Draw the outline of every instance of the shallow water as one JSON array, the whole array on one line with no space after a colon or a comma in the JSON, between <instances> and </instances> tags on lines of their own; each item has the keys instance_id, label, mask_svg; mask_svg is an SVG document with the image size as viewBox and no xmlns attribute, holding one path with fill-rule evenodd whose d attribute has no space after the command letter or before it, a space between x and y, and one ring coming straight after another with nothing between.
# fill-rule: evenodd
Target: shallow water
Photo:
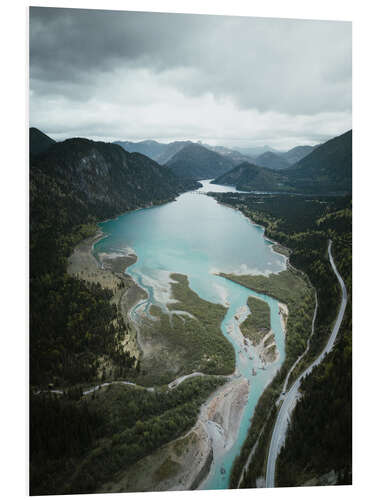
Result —
<instances>
[{"instance_id":1,"label":"shallow water","mask_svg":"<svg viewBox=\"0 0 375 500\"><path fill-rule=\"evenodd\" d=\"M248 274L278 272L285 269L285 257L272 251L270 242L264 238L262 228L253 224L238 211L219 204L212 198L201 194L209 191L236 192L235 188L210 184L202 180L203 187L197 191L181 194L177 200L161 206L133 211L117 218L100 224L103 231L109 236L101 240L94 247L94 253L127 253L130 247L137 254L139 260L126 270L149 294L149 298L133 310L133 316L139 308L146 308L152 303L163 307L170 298L170 273L181 273L188 276L190 287L204 299L226 305L228 309L222 324L223 333L235 347L237 372L246 377L250 383L250 392L236 441L230 449L215 457L209 475L200 488L219 489L228 487L230 468L246 437L255 406L265 387L270 381L285 358L284 337L278 312L278 304L275 299L258 294L212 273L217 272ZM260 361L251 347L245 354L242 338L234 316L238 309L246 305L249 295L265 299L271 308L271 325L280 355L277 361L262 370ZM253 366L258 374L252 376ZM254 360L248 358L249 353Z\"/></svg>"}]
</instances>

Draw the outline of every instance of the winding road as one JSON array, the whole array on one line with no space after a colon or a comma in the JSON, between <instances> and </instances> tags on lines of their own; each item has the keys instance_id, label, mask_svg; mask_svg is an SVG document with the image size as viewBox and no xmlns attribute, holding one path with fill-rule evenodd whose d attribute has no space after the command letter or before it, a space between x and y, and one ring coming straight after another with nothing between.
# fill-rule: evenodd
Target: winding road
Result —
<instances>
[{"instance_id":1,"label":"winding road","mask_svg":"<svg viewBox=\"0 0 375 500\"><path fill-rule=\"evenodd\" d=\"M154 392L156 388L143 386L129 381L118 380L118 381L105 382L83 391L81 395L87 395L96 391L104 387L117 384L121 385L128 385L133 386L139 389L144 389L150 392ZM205 374L200 372L193 372L193 373L179 377L168 384L168 389L172 390L179 386L184 380L195 377L200 376L205 376ZM47 390L39 390L34 393L36 395L45 392L60 394L64 394L64 391L60 389L49 389ZM217 377L221 377L218 374ZM232 376L229 376L228 379Z\"/></svg>"},{"instance_id":2,"label":"winding road","mask_svg":"<svg viewBox=\"0 0 375 500\"><path fill-rule=\"evenodd\" d=\"M340 284L342 295L341 304L333 329L326 345L320 355L315 359L313 363L309 365L296 380L285 396L280 407L274 427L268 454L266 477L266 487L275 487L275 471L277 458L282 445L285 439L287 429L291 414L295 406L299 396L299 389L302 379L310 373L315 366L319 365L326 355L333 347L340 327L342 322L347 303L347 292L344 281L338 272L331 253L332 241L329 239L328 250L329 258L331 266ZM284 387L284 391L290 374L295 365L290 369ZM314 320L315 322L316 311L315 309Z\"/></svg>"}]
</instances>

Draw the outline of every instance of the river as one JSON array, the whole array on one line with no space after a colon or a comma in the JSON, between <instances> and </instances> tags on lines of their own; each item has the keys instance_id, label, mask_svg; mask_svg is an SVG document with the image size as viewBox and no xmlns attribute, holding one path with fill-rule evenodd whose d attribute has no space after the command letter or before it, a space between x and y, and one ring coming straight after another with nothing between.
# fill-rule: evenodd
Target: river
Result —
<instances>
[{"instance_id":1,"label":"river","mask_svg":"<svg viewBox=\"0 0 375 500\"><path fill-rule=\"evenodd\" d=\"M223 333L234 346L236 354L236 372L247 378L250 384L249 394L236 440L231 448L216 451L210 471L200 489L223 489L228 487L231 466L246 437L257 401L285 358L284 337L280 319L278 303L275 299L259 294L214 274L218 272L248 274L279 272L286 268L286 258L273 251L271 242L264 238L264 229L252 223L240 212L220 204L211 197L204 195L207 191L238 192L235 188L211 184L207 179L199 190L182 194L174 201L161 206L137 210L100 224L102 231L108 236L95 244L94 253L98 254L102 252L116 254L136 253L138 261L127 269L127 273L148 292L148 299L138 307L147 307L152 303L164 308L170 297L170 273L180 273L188 276L190 287L203 299L223 304L228 308L221 327ZM280 357L265 370L260 369L262 364L255 352L251 352L252 359L244 352L243 341L235 315L241 307L246 306L249 295L261 298L269 304L271 311L271 325ZM251 375L254 367L257 375Z\"/></svg>"}]
</instances>

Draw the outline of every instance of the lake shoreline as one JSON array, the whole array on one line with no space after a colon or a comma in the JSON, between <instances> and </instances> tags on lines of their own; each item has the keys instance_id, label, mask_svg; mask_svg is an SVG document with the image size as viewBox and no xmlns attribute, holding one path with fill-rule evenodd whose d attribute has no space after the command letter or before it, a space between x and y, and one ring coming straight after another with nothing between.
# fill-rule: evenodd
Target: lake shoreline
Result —
<instances>
[{"instance_id":1,"label":"lake shoreline","mask_svg":"<svg viewBox=\"0 0 375 500\"><path fill-rule=\"evenodd\" d=\"M246 215L238 208L218 200L213 196L217 203L228 208L235 210L242 214L251 224L262 229L263 231L263 238L267 241L271 243L271 250L275 253L281 255L285 258L285 264L287 269L289 262L289 258L292 252L289 248L285 246L274 240L266 235L266 227L254 221L250 216Z\"/></svg>"}]
</instances>

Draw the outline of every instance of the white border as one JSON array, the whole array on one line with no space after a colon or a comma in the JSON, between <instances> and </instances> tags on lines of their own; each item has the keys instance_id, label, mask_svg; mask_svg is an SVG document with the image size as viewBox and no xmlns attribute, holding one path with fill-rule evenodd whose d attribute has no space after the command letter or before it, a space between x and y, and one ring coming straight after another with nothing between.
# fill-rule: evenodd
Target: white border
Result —
<instances>
[{"instance_id":1,"label":"white border","mask_svg":"<svg viewBox=\"0 0 375 500\"><path fill-rule=\"evenodd\" d=\"M354 111L353 118L354 140L354 277L354 367L354 487L348 487L260 490L155 493L151 494L127 494L123 498L157 499L178 497L210 499L220 498L289 498L341 498L370 498L374 490L372 474L373 470L374 431L373 374L374 333L371 327L374 288L369 278L373 262L374 241L372 220L375 178L374 149L374 36L374 9L371 1L319 0L308 2L293 0L214 1L116 0L39 1L31 5L175 12L341 20L353 21L354 71ZM2 438L1 442L2 472L1 495L8 499L26 498L26 455L27 423L25 417L27 410L27 397L25 361L27 350L24 340L27 321L27 219L26 210L28 186L25 169L27 126L27 94L26 85L27 7L30 2L18 1L2 5L1 28L2 71L1 84L2 108L1 131L1 204L3 218L1 256L3 280L1 337L2 341L1 385L2 391L1 422ZM84 498L110 498L103 495L92 497L84 494Z\"/></svg>"}]
</instances>

